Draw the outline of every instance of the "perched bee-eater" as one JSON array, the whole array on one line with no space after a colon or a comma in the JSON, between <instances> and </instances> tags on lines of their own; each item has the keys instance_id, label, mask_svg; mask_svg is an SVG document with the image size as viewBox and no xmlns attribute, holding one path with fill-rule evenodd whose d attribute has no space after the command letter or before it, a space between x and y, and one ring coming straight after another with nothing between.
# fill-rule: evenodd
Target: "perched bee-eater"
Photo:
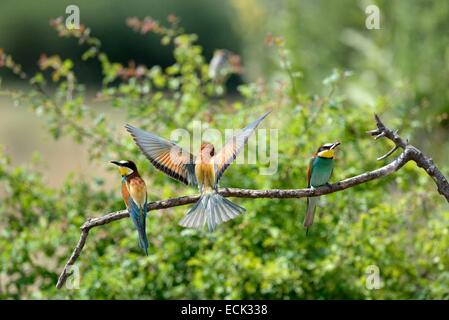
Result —
<instances>
[{"instance_id":1,"label":"perched bee-eater","mask_svg":"<svg viewBox=\"0 0 449 320\"><path fill-rule=\"evenodd\" d=\"M130 132L138 146L154 166L171 177L188 185L198 186L201 193L201 197L180 222L180 226L199 229L207 223L209 231L214 231L217 225L235 218L246 209L233 203L220 195L217 191L219 181L226 169L236 157L258 125L270 113L268 112L242 130L226 143L222 150L216 152L214 146L207 142L202 142L197 158L176 144L150 133L126 124L126 129Z\"/></svg>"},{"instance_id":2,"label":"perched bee-eater","mask_svg":"<svg viewBox=\"0 0 449 320\"><path fill-rule=\"evenodd\" d=\"M233 53L228 50L224 49L215 50L214 54L209 64L208 73L209 77L216 83L224 83L228 79L231 74L239 74L241 71L240 57L236 54Z\"/></svg>"},{"instance_id":3,"label":"perched bee-eater","mask_svg":"<svg viewBox=\"0 0 449 320\"><path fill-rule=\"evenodd\" d=\"M333 171L334 159L333 161L335 149L341 142L336 142L334 143L330 143L320 146L317 152L314 156L310 161L307 173L307 177L308 187L311 188L317 187L328 184L330 178ZM311 197L307 199L307 209L305 218L304 223L304 227L309 228L313 223L315 210L319 199L319 197Z\"/></svg>"},{"instance_id":4,"label":"perched bee-eater","mask_svg":"<svg viewBox=\"0 0 449 320\"><path fill-rule=\"evenodd\" d=\"M146 223L147 201L147 193L145 181L140 176L134 162L129 160L124 160L120 161L110 161L119 167L119 171L122 177L122 183L121 188L122 196L131 218L138 232L138 239L139 247L142 248L146 255L148 255L148 241L146 233Z\"/></svg>"}]
</instances>

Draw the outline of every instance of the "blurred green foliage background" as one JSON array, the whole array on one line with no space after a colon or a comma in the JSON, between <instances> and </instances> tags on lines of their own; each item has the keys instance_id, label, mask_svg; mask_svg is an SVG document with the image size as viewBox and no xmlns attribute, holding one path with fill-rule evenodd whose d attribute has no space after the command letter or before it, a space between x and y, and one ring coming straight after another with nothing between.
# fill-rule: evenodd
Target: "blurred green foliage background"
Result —
<instances>
[{"instance_id":1,"label":"blurred green foliage background","mask_svg":"<svg viewBox=\"0 0 449 320\"><path fill-rule=\"evenodd\" d=\"M216 129L240 128L268 109L274 110L261 127L279 129L278 172L271 176L261 176L256 165L234 165L228 169L220 185L245 188L304 188L309 157L321 143L341 140L333 182L386 164L374 160L392 146L386 141L374 141L364 132L374 128L372 113L379 113L390 127L399 129L401 134L432 157L447 176L448 142L449 4L443 1L267 1L263 0L195 1L88 1L2 2L0 14L0 75L2 79L1 123L15 133L3 132L1 142L5 148L0 155L0 298L159 299L212 298L245 299L449 299L449 208L430 178L411 162L392 176L322 197L316 221L307 238L302 225L306 200L235 199L248 213L219 227L214 233L184 229L176 225L188 208L180 207L148 214L149 257L142 256L136 242L135 231L128 218L92 230L77 266L80 272L80 288L56 290L56 280L79 237L79 227L88 218L124 208L119 192L120 176L107 164L110 159L135 159L149 187L149 199L154 200L196 193L156 171L138 150L123 128L125 121L166 137L177 127L191 130L194 119ZM226 48L241 55L244 72L225 83L216 83L207 76L208 62L216 48ZM33 135L36 143L44 146L51 139L67 141L66 149L45 150L19 164L18 153ZM63 19L48 23L49 19L64 15L68 3L80 6L82 23L89 28L79 32L64 32ZM126 18L151 16L159 23L149 32L135 32L127 26ZM371 3L380 6L381 30L370 30L365 28L365 7ZM379 266L382 287L370 291L366 285L368 266ZM65 166L76 158L85 158L84 165L73 171Z\"/></svg>"}]
</instances>

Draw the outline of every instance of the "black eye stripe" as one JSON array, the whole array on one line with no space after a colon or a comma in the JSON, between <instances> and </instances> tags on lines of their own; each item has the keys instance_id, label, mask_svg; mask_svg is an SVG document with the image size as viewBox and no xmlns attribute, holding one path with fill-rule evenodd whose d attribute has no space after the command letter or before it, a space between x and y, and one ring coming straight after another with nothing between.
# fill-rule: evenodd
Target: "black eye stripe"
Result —
<instances>
[{"instance_id":1,"label":"black eye stripe","mask_svg":"<svg viewBox=\"0 0 449 320\"><path fill-rule=\"evenodd\" d=\"M134 171L136 171L136 169L137 169L135 164L133 163L135 162L127 161L123 161L125 162L120 162L121 166L124 167L128 168Z\"/></svg>"},{"instance_id":2,"label":"black eye stripe","mask_svg":"<svg viewBox=\"0 0 449 320\"><path fill-rule=\"evenodd\" d=\"M325 144L321 146L320 146L318 150L318 153L323 151L328 150L334 145L332 144Z\"/></svg>"}]
</instances>

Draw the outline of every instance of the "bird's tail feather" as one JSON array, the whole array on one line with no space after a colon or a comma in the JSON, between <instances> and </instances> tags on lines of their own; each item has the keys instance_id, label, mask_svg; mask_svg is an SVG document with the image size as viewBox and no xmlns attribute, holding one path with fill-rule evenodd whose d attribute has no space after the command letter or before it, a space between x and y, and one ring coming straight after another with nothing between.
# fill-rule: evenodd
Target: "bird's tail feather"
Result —
<instances>
[{"instance_id":1,"label":"bird's tail feather","mask_svg":"<svg viewBox=\"0 0 449 320\"><path fill-rule=\"evenodd\" d=\"M138 233L138 242L139 246L145 253L148 257L148 239L146 233L146 210L144 209L138 209L139 211L139 218L138 220L132 219Z\"/></svg>"},{"instance_id":2,"label":"bird's tail feather","mask_svg":"<svg viewBox=\"0 0 449 320\"><path fill-rule=\"evenodd\" d=\"M307 209L304 221L304 226L305 228L309 228L313 223L316 208L317 202L318 204L319 197L309 197L311 198L307 198Z\"/></svg>"},{"instance_id":3,"label":"bird's tail feather","mask_svg":"<svg viewBox=\"0 0 449 320\"><path fill-rule=\"evenodd\" d=\"M180 225L189 228L201 229L207 222L209 231L214 231L217 225L235 218L246 210L244 208L233 203L216 192L203 193L200 198L194 206L189 210L184 218L180 221Z\"/></svg>"},{"instance_id":4,"label":"bird's tail feather","mask_svg":"<svg viewBox=\"0 0 449 320\"><path fill-rule=\"evenodd\" d=\"M139 247L143 249L146 255L148 256L148 241L146 233L146 225L145 227L146 221L145 223L146 219L144 217L143 220L143 228L138 228L138 235Z\"/></svg>"}]
</instances>

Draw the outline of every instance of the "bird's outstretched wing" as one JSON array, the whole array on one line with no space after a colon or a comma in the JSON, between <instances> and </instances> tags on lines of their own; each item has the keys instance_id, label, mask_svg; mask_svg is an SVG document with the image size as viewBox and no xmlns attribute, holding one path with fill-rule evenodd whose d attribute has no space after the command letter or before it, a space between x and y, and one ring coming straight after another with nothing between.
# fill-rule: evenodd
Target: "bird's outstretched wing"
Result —
<instances>
[{"instance_id":1,"label":"bird's outstretched wing","mask_svg":"<svg viewBox=\"0 0 449 320\"><path fill-rule=\"evenodd\" d=\"M188 185L197 185L194 166L195 166L195 157L187 151L171 141L166 140L151 133L142 130L127 124L125 127L132 136L137 145L154 166L171 177Z\"/></svg>"},{"instance_id":2,"label":"bird's outstretched wing","mask_svg":"<svg viewBox=\"0 0 449 320\"><path fill-rule=\"evenodd\" d=\"M271 111L269 111L243 129L230 140L226 142L225 146L213 158L216 169L215 174L215 183L217 183L227 168L237 156L243 147L247 142L251 134L252 134L259 124Z\"/></svg>"}]
</instances>

